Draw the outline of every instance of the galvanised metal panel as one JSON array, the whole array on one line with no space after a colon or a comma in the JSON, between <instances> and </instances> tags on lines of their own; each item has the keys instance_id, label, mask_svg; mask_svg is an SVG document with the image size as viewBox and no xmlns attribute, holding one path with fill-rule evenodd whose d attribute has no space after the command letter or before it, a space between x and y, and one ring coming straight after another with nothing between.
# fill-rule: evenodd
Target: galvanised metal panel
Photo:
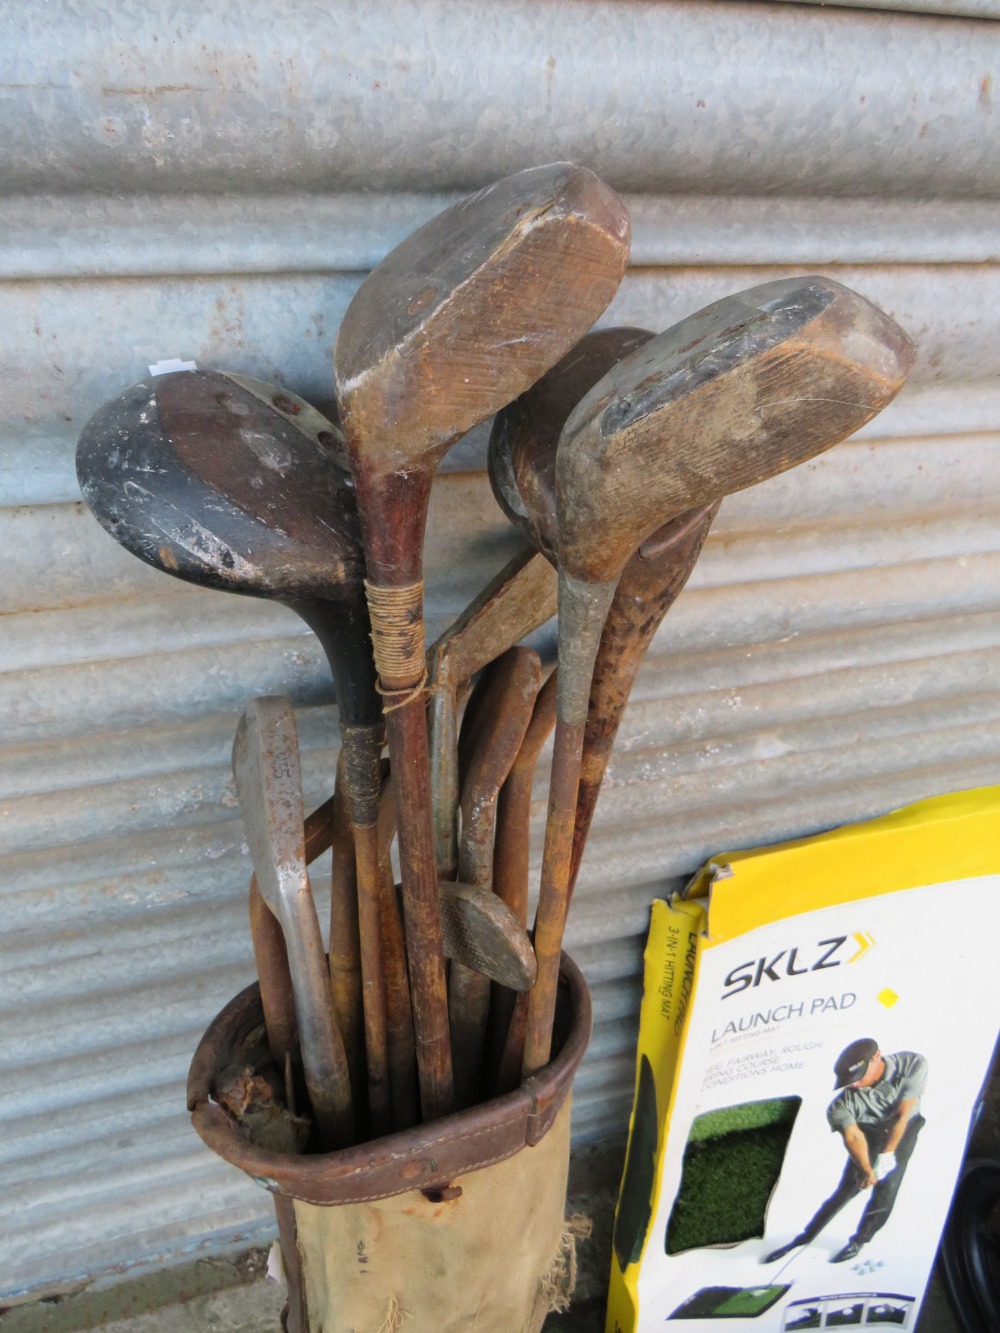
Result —
<instances>
[{"instance_id":1,"label":"galvanised metal panel","mask_svg":"<svg viewBox=\"0 0 1000 1333\"><path fill-rule=\"evenodd\" d=\"M342 0L335 2L248 0L236 7L182 0L171 3L12 0L0 14L0 173L14 190L222 191L364 189L461 189L539 160L580 159L626 191L699 193L998 198L1000 166L990 131L1000 63L1000 30L990 23L879 12L688 0L630 4L591 0L502 0L475 5L444 0Z\"/></svg>"},{"instance_id":2,"label":"galvanised metal panel","mask_svg":"<svg viewBox=\"0 0 1000 1333\"><path fill-rule=\"evenodd\" d=\"M6 374L0 382L0 492L9 503L36 505L78 497L73 460L79 429L98 406L164 358L182 357L206 366L235 369L266 379L279 378L310 399L321 400L331 394L330 347L340 320L361 276L339 272L311 274L107 278L99 282L22 280L4 284L0 355ZM864 432L868 438L920 432L989 429L1000 405L994 348L1000 343L1000 268L984 255L974 263L820 263L818 244L813 258L778 267L773 259L710 264L693 257L686 263L636 265L600 323L629 323L658 328L681 318L726 293L785 272L827 272L871 298L920 337L922 355L902 396ZM449 455L448 469L482 467L487 431L481 428ZM64 579L75 575L56 566L47 598L60 597ZM996 237L984 216L982 252ZM864 206L857 205L859 229L865 226Z\"/></svg>"},{"instance_id":3,"label":"galvanised metal panel","mask_svg":"<svg viewBox=\"0 0 1000 1333\"><path fill-rule=\"evenodd\" d=\"M206 1153L188 1127L183 1103L186 1062L209 1017L253 975L246 921L247 870L228 759L236 716L248 695L287 691L298 707L308 801L327 794L336 756L336 717L321 655L300 621L280 607L186 588L132 560L99 530L79 501L71 461L78 431L92 410L155 360L175 354L280 380L316 398L328 397L330 348L341 314L364 271L401 237L464 189L528 162L575 155L627 188L636 229L632 268L608 317L662 327L716 296L785 271L828 271L882 303L918 337L922 357L902 398L855 440L786 476L726 501L698 568L653 646L622 727L573 909L570 944L595 990L595 1037L577 1083L573 1124L581 1140L624 1133L631 1091L642 946L651 897L677 887L710 852L808 833L944 790L1000 780L1000 376L993 89L998 35L994 24L759 5L540 3L244 6L20 4L0 13L0 899L0 1303L266 1239L273 1233L269 1198ZM435 489L427 564L432 632L448 623L513 548L480 470L486 431L463 441ZM537 780L532 862L539 871L545 757Z\"/></svg>"},{"instance_id":4,"label":"galvanised metal panel","mask_svg":"<svg viewBox=\"0 0 1000 1333\"><path fill-rule=\"evenodd\" d=\"M835 0L841 7L899 11L908 13L942 15L996 20L1000 18L1000 0ZM830 0L787 0L788 3L801 3L827 5Z\"/></svg>"}]
</instances>

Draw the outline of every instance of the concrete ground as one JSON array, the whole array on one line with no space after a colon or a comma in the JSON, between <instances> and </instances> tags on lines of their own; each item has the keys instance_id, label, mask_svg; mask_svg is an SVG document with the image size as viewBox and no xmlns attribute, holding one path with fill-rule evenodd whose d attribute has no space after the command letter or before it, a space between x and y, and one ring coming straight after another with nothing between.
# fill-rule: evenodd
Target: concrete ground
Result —
<instances>
[{"instance_id":1,"label":"concrete ground","mask_svg":"<svg viewBox=\"0 0 1000 1333\"><path fill-rule=\"evenodd\" d=\"M0 1333L81 1333L85 1330L121 1333L278 1333L284 1297L283 1288L265 1278L267 1252L257 1250L231 1257L202 1260L96 1292L83 1292L0 1311ZM579 1276L573 1307L567 1314L549 1316L544 1333L603 1333L608 1263L614 1206L624 1153L624 1143L575 1153L567 1211L587 1214L593 1221L593 1236L579 1245ZM953 1318L939 1282L933 1282L915 1333L963 1333Z\"/></svg>"}]
</instances>

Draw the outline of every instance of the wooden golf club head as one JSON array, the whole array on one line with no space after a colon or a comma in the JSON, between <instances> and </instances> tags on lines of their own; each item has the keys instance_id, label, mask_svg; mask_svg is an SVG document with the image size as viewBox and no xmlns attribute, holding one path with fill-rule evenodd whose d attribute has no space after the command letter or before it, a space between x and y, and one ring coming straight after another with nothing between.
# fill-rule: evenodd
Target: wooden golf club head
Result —
<instances>
[{"instance_id":1,"label":"wooden golf club head","mask_svg":"<svg viewBox=\"0 0 1000 1333\"><path fill-rule=\"evenodd\" d=\"M591 172L564 162L521 171L479 191L422 226L386 257L365 279L350 305L339 330L334 355L337 389L352 467L361 493L384 485L384 478L431 472L453 441L520 393L555 363L607 307L619 286L628 258L631 225L621 199Z\"/></svg>"},{"instance_id":2,"label":"wooden golf club head","mask_svg":"<svg viewBox=\"0 0 1000 1333\"><path fill-rule=\"evenodd\" d=\"M496 414L491 432L488 454L488 471L495 498L511 522L519 529L532 546L556 565L557 521L555 463L557 446L565 421L582 398L614 365L653 338L651 331L630 327L615 327L588 332L566 355L532 386Z\"/></svg>"},{"instance_id":3,"label":"wooden golf club head","mask_svg":"<svg viewBox=\"0 0 1000 1333\"><path fill-rule=\"evenodd\" d=\"M153 566L190 583L249 595L297 600L328 595L330 589L363 579L360 537L350 479L331 462L334 437L330 424L315 409L284 389L220 372L188 371L153 377L135 384L99 409L83 430L77 452L78 482L96 518L126 549Z\"/></svg>"},{"instance_id":4,"label":"wooden golf club head","mask_svg":"<svg viewBox=\"0 0 1000 1333\"><path fill-rule=\"evenodd\" d=\"M305 825L297 735L293 709L286 698L275 696L251 700L240 719L233 748L233 770L259 893L280 923L284 936L295 1004L304 1073L318 1124L327 1145L349 1143L354 1127L350 1082L343 1043L333 1022L328 975L317 912L307 871Z\"/></svg>"},{"instance_id":5,"label":"wooden golf club head","mask_svg":"<svg viewBox=\"0 0 1000 1333\"><path fill-rule=\"evenodd\" d=\"M210 588L282 601L303 616L320 638L333 669L343 720L360 725L377 723L381 709L376 695L363 588L364 568L353 483L336 461L338 449L333 426L312 407L289 391L244 377L215 372L190 371L154 377L132 386L97 411L84 429L77 450L77 473L83 495L98 521L125 548L150 565L187 582Z\"/></svg>"},{"instance_id":6,"label":"wooden golf club head","mask_svg":"<svg viewBox=\"0 0 1000 1333\"><path fill-rule=\"evenodd\" d=\"M670 517L769 478L838 443L880 412L900 390L914 359L914 346L896 323L864 298L824 276L781 279L726 297L667 330L612 367L573 409L565 424L556 459L560 566L571 579L595 585L615 580L634 551Z\"/></svg>"}]
</instances>

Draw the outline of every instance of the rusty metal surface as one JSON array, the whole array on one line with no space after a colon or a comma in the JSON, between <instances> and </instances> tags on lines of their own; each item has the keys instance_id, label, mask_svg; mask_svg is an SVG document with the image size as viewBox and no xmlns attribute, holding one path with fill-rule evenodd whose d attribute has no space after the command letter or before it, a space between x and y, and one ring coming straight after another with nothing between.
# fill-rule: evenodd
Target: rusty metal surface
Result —
<instances>
[{"instance_id":1,"label":"rusty metal surface","mask_svg":"<svg viewBox=\"0 0 1000 1333\"><path fill-rule=\"evenodd\" d=\"M336 764L336 720L320 648L289 610L180 586L130 558L103 534L80 503L72 465L76 439L90 413L164 356L191 357L329 399L332 338L363 273L417 224L501 171L574 153L630 193L634 264L604 321L662 328L726 293L790 273L825 272L881 305L917 339L920 355L904 393L857 438L789 474L726 500L693 577L650 648L622 724L572 908L567 943L593 988L596 1031L574 1086L574 1131L580 1141L623 1133L631 1101L642 948L651 897L679 886L707 854L809 833L945 790L1000 781L1000 377L1000 249L996 224L996 25L950 18L741 3L393 5L358 23L359 9L268 6L180 5L177 34L156 57L147 38L161 20L147 7L14 3L0 17L0 896L0 1301L117 1276L272 1237L271 1199L202 1147L183 1115L184 1070L209 1017L253 976L245 903L249 872L228 764L236 717L250 695L287 692L296 704L308 806L329 796ZM515 552L482 474L487 432L480 429L452 451L432 502L426 575L430 635L438 634ZM539 875L547 748L536 776L529 874ZM333 28L343 39L335 61L317 55ZM550 632L532 639L552 660Z\"/></svg>"}]
</instances>

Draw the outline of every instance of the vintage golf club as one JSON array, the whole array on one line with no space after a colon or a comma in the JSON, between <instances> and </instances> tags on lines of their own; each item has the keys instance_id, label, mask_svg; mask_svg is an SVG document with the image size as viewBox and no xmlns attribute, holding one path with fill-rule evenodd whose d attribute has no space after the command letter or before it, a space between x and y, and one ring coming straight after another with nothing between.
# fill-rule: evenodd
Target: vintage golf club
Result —
<instances>
[{"instance_id":1,"label":"vintage golf club","mask_svg":"<svg viewBox=\"0 0 1000 1333\"><path fill-rule=\"evenodd\" d=\"M332 799L330 842L332 857L329 940L328 952L331 996L334 1018L344 1043L355 1101L356 1120L362 1121L361 1095L367 1084L357 871L354 834L342 751L338 759L335 790Z\"/></svg>"},{"instance_id":2,"label":"vintage golf club","mask_svg":"<svg viewBox=\"0 0 1000 1333\"><path fill-rule=\"evenodd\" d=\"M492 887L496 807L500 789L516 759L530 722L541 681L541 665L538 653L527 647L511 647L486 669L487 686L477 697L479 718L461 779L461 835L459 857L459 879L493 898ZM460 1108L473 1104L479 1095L491 990L489 977L453 962L449 979L449 1002L457 1104ZM467 709L465 722L475 723L478 719L470 719Z\"/></svg>"},{"instance_id":3,"label":"vintage golf club","mask_svg":"<svg viewBox=\"0 0 1000 1333\"><path fill-rule=\"evenodd\" d=\"M325 1149L347 1146L354 1141L354 1121L349 1073L342 1040L334 1023L329 998L329 979L320 927L307 870L300 765L294 713L288 700L278 695L251 700L241 717L233 747L233 769L255 875L262 897L278 919L284 936L292 985L304 1075L322 1143Z\"/></svg>"},{"instance_id":4,"label":"vintage golf club","mask_svg":"<svg viewBox=\"0 0 1000 1333\"><path fill-rule=\"evenodd\" d=\"M697 561L721 501L685 513L665 525L644 542L626 566L606 618L592 676L576 806L568 894L572 898L601 786L624 711L642 661L663 619L683 589Z\"/></svg>"},{"instance_id":5,"label":"vintage golf club","mask_svg":"<svg viewBox=\"0 0 1000 1333\"><path fill-rule=\"evenodd\" d=\"M260 988L269 1048L275 1067L285 1071L289 1057L296 1059L296 1021L287 953L280 924L262 897L254 874L251 878L248 903L252 942ZM306 864L324 852L331 843L334 799L330 798L307 817L304 825Z\"/></svg>"},{"instance_id":6,"label":"vintage golf club","mask_svg":"<svg viewBox=\"0 0 1000 1333\"><path fill-rule=\"evenodd\" d=\"M453 1090L444 966L441 945L424 697L425 663L422 572L422 549L431 479L444 453L460 436L523 391L561 357L608 305L621 281L628 255L629 219L622 201L591 172L564 163L519 172L482 190L419 228L372 271L355 294L338 332L334 356L336 389L361 518L375 655L386 707L390 754L396 778L405 918L423 1113L428 1120L449 1112Z\"/></svg>"},{"instance_id":7,"label":"vintage golf club","mask_svg":"<svg viewBox=\"0 0 1000 1333\"><path fill-rule=\"evenodd\" d=\"M83 494L99 522L128 550L156 568L197 585L277 600L299 614L319 637L334 676L358 864L358 896L378 908L377 838L378 768L384 734L372 660L358 517L351 478L337 462L343 458L337 428L297 395L254 380L215 372L191 371L155 377L130 387L96 413L82 433L77 452L77 472Z\"/></svg>"},{"instance_id":8,"label":"vintage golf club","mask_svg":"<svg viewBox=\"0 0 1000 1333\"><path fill-rule=\"evenodd\" d=\"M537 971L532 947L525 930L506 906L496 896L470 884L443 880L439 882L440 898L440 916L444 957L519 992L527 992L533 984ZM393 780L391 774L386 783L387 791L391 791ZM396 831L393 818L390 839Z\"/></svg>"},{"instance_id":9,"label":"vintage golf club","mask_svg":"<svg viewBox=\"0 0 1000 1333\"><path fill-rule=\"evenodd\" d=\"M395 802L392 790L388 760L383 760L381 777L383 785L379 809L378 832L380 883L380 918L387 1021L387 1051L390 1079L393 1126L397 1130L410 1128L419 1122L420 1111L412 1005L406 959L405 940L391 857L391 847L396 829Z\"/></svg>"},{"instance_id":10,"label":"vintage golf club","mask_svg":"<svg viewBox=\"0 0 1000 1333\"><path fill-rule=\"evenodd\" d=\"M719 501L672 519L639 548L626 565L608 613L592 677L573 836L573 850L568 891L571 898L608 759L642 658L663 618L687 582L718 507ZM555 476L556 454L561 430L575 405L617 362L649 341L654 334L636 328L613 328L590 333L530 390L497 414L491 435L490 464L495 494L508 515L550 559L555 560L557 506Z\"/></svg>"},{"instance_id":11,"label":"vintage golf club","mask_svg":"<svg viewBox=\"0 0 1000 1333\"><path fill-rule=\"evenodd\" d=\"M495 577L428 650L429 697L428 732L438 875L451 880L458 872L457 810L459 797L458 764L458 715L470 680L489 663L556 614L556 574L551 564L529 546L517 554Z\"/></svg>"},{"instance_id":12,"label":"vintage golf club","mask_svg":"<svg viewBox=\"0 0 1000 1333\"><path fill-rule=\"evenodd\" d=\"M913 359L913 345L893 321L863 298L827 278L804 277L768 283L721 300L646 343L612 368L572 411L563 429L556 457L557 541L559 564L559 693L548 817L534 939L539 975L529 1001L523 1073L531 1074L548 1062L568 893L576 801L592 671L608 609L627 561L667 520L792 467L851 434L883 408L900 389Z\"/></svg>"},{"instance_id":13,"label":"vintage golf club","mask_svg":"<svg viewBox=\"0 0 1000 1333\"><path fill-rule=\"evenodd\" d=\"M531 720L516 759L501 789L497 804L493 872L493 892L505 903L521 926L527 926L529 894L530 816L535 773L540 753L555 726L558 670L551 672L537 696ZM503 1058L515 1005L515 993L494 982L491 992L486 1049L486 1068L494 1072L495 1092L511 1092L520 1082L523 1045L524 1022L520 1028L520 1045L516 1032L512 1042L505 1075ZM526 1021L526 1005L522 1017Z\"/></svg>"}]
</instances>

